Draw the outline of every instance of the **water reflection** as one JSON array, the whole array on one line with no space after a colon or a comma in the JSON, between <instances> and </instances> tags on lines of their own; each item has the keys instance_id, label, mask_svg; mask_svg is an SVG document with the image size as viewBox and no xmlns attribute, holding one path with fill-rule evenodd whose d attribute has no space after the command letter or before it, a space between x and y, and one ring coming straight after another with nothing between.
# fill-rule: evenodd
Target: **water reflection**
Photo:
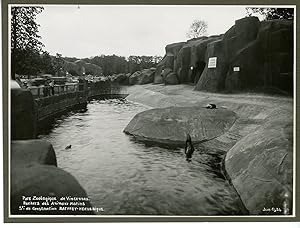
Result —
<instances>
[{"instance_id":1,"label":"water reflection","mask_svg":"<svg viewBox=\"0 0 300 228\"><path fill-rule=\"evenodd\" d=\"M245 212L236 193L224 178L220 170L223 153L219 151L208 151L199 145L195 146L195 150L191 164L185 161L184 145L173 146L137 141L134 137L124 134L123 130L136 113L146 110L148 108L137 104L128 102L124 99L113 99L109 100L94 100L90 102L86 111L67 115L56 121L54 127L50 133L41 137L48 140L53 144L57 154L58 166L71 173L82 185L91 199L93 206L102 207L106 210L100 214L111 214L178 215L216 215L241 214ZM73 145L69 150L65 150L66 145Z\"/></svg>"}]
</instances>

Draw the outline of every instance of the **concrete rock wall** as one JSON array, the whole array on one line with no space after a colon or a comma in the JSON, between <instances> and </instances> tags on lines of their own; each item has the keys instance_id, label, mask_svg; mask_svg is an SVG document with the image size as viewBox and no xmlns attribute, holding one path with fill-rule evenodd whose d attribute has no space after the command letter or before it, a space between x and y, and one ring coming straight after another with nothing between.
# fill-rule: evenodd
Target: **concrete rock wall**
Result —
<instances>
[{"instance_id":1,"label":"concrete rock wall","mask_svg":"<svg viewBox=\"0 0 300 228\"><path fill-rule=\"evenodd\" d=\"M293 138L292 117L288 111L278 110L271 113L266 122L236 143L228 152L226 157L225 164L226 170L246 207L252 214L291 214L293 206L292 204L293 184ZM268 210L273 208L280 208L278 212Z\"/></svg>"},{"instance_id":2,"label":"concrete rock wall","mask_svg":"<svg viewBox=\"0 0 300 228\"><path fill-rule=\"evenodd\" d=\"M222 135L202 143L205 148L214 150L215 149L221 150L227 152L224 163L224 167L230 180L241 198L245 206L251 215L257 215L266 214L275 215L292 214L293 188L293 98L276 96L277 97L243 94L236 95L228 94L221 94L193 91L191 85L162 86L160 85L146 85L142 87L131 87L131 93L126 99L156 108L161 108L175 106L184 107L195 106L202 107L209 103L214 103L219 107L223 107L236 113L236 119L232 126L225 131ZM157 129L153 128L143 129L143 128L136 130L139 135L149 134L145 131L151 131ZM133 119L138 124L143 121L142 117L146 114L141 113L138 117ZM195 124L190 130L201 131L204 126L198 127ZM146 121L151 120L152 125L158 120L153 118L147 118ZM174 129L177 124L173 123ZM276 208L281 210L275 212ZM172 133L175 135L179 133Z\"/></svg>"},{"instance_id":3,"label":"concrete rock wall","mask_svg":"<svg viewBox=\"0 0 300 228\"><path fill-rule=\"evenodd\" d=\"M260 22L257 17L247 17L237 20L235 23L224 35L196 38L183 42L171 44L166 46L166 53L164 58L158 65L156 70L154 83L161 83L165 82L161 75L164 69L168 68L172 70L177 76L179 83L192 83L196 84L195 90L214 92L225 91L231 92L245 90L260 90L264 91L271 89L291 94L293 86L293 21L285 20L273 20ZM217 63L216 68L208 68L209 59L213 57L217 57ZM235 70L234 67L239 67L239 71Z\"/></svg>"},{"instance_id":4,"label":"concrete rock wall","mask_svg":"<svg viewBox=\"0 0 300 228\"><path fill-rule=\"evenodd\" d=\"M78 60L74 62L69 62L65 60L64 61L64 66L63 64L64 70L69 71L73 71L77 72L78 75L83 75L83 72L91 73L94 75L102 75L103 71L101 67L97 65L85 62L84 60Z\"/></svg>"}]
</instances>

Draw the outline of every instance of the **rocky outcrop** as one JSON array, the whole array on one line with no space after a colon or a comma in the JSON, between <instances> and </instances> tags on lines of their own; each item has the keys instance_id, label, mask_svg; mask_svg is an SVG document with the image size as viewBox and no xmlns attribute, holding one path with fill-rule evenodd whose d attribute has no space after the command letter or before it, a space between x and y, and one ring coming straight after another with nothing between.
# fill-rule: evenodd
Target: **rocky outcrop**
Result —
<instances>
[{"instance_id":1,"label":"rocky outcrop","mask_svg":"<svg viewBox=\"0 0 300 228\"><path fill-rule=\"evenodd\" d=\"M112 82L116 82L120 84L121 85L129 85L129 80L130 74L122 73L118 74L115 74L110 77Z\"/></svg>"},{"instance_id":2,"label":"rocky outcrop","mask_svg":"<svg viewBox=\"0 0 300 228\"><path fill-rule=\"evenodd\" d=\"M11 214L44 214L48 215L93 214L93 211L79 210L62 210L61 205L41 205L46 200L32 200L30 201L40 205L29 205L25 206L30 210L19 208L25 204L23 197L29 197L33 198L33 196L40 197L56 197L55 202L65 203L65 201L60 201L60 198L68 196L75 197L83 197L87 198L87 194L74 177L68 173L57 167L57 163L54 149L50 143L40 140L21 140L17 141L12 141L11 148L11 186L10 191L11 200L10 202ZM90 201L85 201L85 208L91 207ZM50 210L45 209L41 210L41 208L49 208L53 208ZM74 201L75 203L79 201Z\"/></svg>"},{"instance_id":3,"label":"rocky outcrop","mask_svg":"<svg viewBox=\"0 0 300 228\"><path fill-rule=\"evenodd\" d=\"M293 137L292 116L290 113L282 110L275 110L270 115L264 124L243 138L238 142L228 151L225 162L225 167L227 172L230 177L232 182L245 205L252 214L291 214L293 206L292 200L293 188ZM277 213L270 209L279 208Z\"/></svg>"},{"instance_id":4,"label":"rocky outcrop","mask_svg":"<svg viewBox=\"0 0 300 228\"><path fill-rule=\"evenodd\" d=\"M173 72L169 73L169 74L165 76L164 81L166 85L175 85L179 83L177 76L174 72Z\"/></svg>"},{"instance_id":5,"label":"rocky outcrop","mask_svg":"<svg viewBox=\"0 0 300 228\"><path fill-rule=\"evenodd\" d=\"M156 69L154 68L149 68L151 69L146 69L139 71L136 72L132 74L129 78L129 85L140 84L144 84L153 83L154 79L154 77Z\"/></svg>"},{"instance_id":6,"label":"rocky outcrop","mask_svg":"<svg viewBox=\"0 0 300 228\"><path fill-rule=\"evenodd\" d=\"M227 129L231 127L237 117L234 112L224 109L208 109L200 107L170 107L168 108L152 109L138 114L133 118L124 130L124 132L144 140L165 143L177 143L181 144L185 142L187 132L191 135L193 142L197 142L206 141L216 137L224 133Z\"/></svg>"},{"instance_id":7,"label":"rocky outcrop","mask_svg":"<svg viewBox=\"0 0 300 228\"><path fill-rule=\"evenodd\" d=\"M196 89L198 89L204 91L216 92L220 91L224 88L226 71L227 67L225 59L224 44L222 40L218 40L208 44L207 47L206 56L207 54L206 62L209 62L208 58L211 57L216 57L217 59L217 63L218 67L210 69L206 66L197 84Z\"/></svg>"},{"instance_id":8,"label":"rocky outcrop","mask_svg":"<svg viewBox=\"0 0 300 228\"><path fill-rule=\"evenodd\" d=\"M272 20L260 22L257 17L248 17L237 20L235 23L224 35L196 38L184 42L171 44L166 46L166 53L164 57L157 67L154 83L163 83L161 75L164 69L169 68L177 75L179 83L192 83L196 84L195 90L214 92L225 91L230 92L248 90L259 90L266 91L271 88L284 93L288 93L292 94L293 84L293 21L287 20ZM208 67L209 60L215 56L217 59L216 67Z\"/></svg>"},{"instance_id":9,"label":"rocky outcrop","mask_svg":"<svg viewBox=\"0 0 300 228\"><path fill-rule=\"evenodd\" d=\"M50 165L57 166L57 164L55 152L52 146L49 142L43 141L37 139L35 140L13 140L11 143L11 161L18 166L29 166L33 165L38 164Z\"/></svg>"},{"instance_id":10,"label":"rocky outcrop","mask_svg":"<svg viewBox=\"0 0 300 228\"><path fill-rule=\"evenodd\" d=\"M219 94L196 91L192 91L193 86L180 84L173 86L149 85L130 88L130 94L127 98L128 100L141 103L156 108L163 108L173 106L183 106L187 107L194 106L204 106L208 103L212 103L216 104L218 108L223 107L236 113L236 119L232 125L224 133L200 144L208 150L220 150L227 154L224 162L224 166L228 178L232 183L248 211L252 215L268 214L273 215L291 215L293 211L293 172L295 171L293 165L293 99L288 97L255 95L243 94L234 95L230 94ZM161 128L169 128L167 131L171 131L166 119L162 121L160 114L155 118L145 114L141 113L141 116L137 116L132 120L132 124L137 124L141 128L131 125L131 130L136 129L130 133L139 136L150 135L155 133L163 138L164 134L169 135L164 130L158 131L160 127L155 124L161 122ZM200 131L207 128L195 125L196 131ZM143 129L142 123L148 125L149 129ZM173 128L177 129L177 122L173 121ZM141 120L144 116L146 120ZM192 131L194 127L188 129ZM176 135L180 133L172 132ZM173 112L168 115L172 116ZM274 211L277 207L278 211ZM184 136L179 135L179 138Z\"/></svg>"},{"instance_id":11,"label":"rocky outcrop","mask_svg":"<svg viewBox=\"0 0 300 228\"><path fill-rule=\"evenodd\" d=\"M78 60L74 62L71 62L64 60L64 64L63 67L65 71L72 72L76 72L78 76L79 75L83 75L84 72L86 75L88 74L101 76L103 72L101 67L97 65L85 62L84 60Z\"/></svg>"},{"instance_id":12,"label":"rocky outcrop","mask_svg":"<svg viewBox=\"0 0 300 228\"><path fill-rule=\"evenodd\" d=\"M166 69L162 70L161 74L162 80L166 85L174 85L179 83L177 75L171 70L173 69L168 68L164 68Z\"/></svg>"}]
</instances>

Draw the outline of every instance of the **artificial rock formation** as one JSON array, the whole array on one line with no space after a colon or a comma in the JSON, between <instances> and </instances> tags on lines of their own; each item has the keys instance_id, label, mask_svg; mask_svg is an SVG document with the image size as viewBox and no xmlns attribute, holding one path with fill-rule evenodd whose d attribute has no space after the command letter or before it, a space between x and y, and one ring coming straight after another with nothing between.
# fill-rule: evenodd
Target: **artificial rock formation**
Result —
<instances>
[{"instance_id":1,"label":"artificial rock formation","mask_svg":"<svg viewBox=\"0 0 300 228\"><path fill-rule=\"evenodd\" d=\"M275 110L267 117L265 122L259 127L236 143L228 152L225 161L225 168L242 200L247 209L253 214L277 214L284 215L292 214L293 203L293 136L292 117L291 113L284 110ZM267 209L278 208L278 211L269 210Z\"/></svg>"},{"instance_id":2,"label":"artificial rock formation","mask_svg":"<svg viewBox=\"0 0 300 228\"><path fill-rule=\"evenodd\" d=\"M79 75L83 75L83 73L95 75L102 75L103 71L101 67L97 65L90 63L85 62L84 60L78 60L74 62L71 62L64 60L64 69L69 72L74 72L74 71Z\"/></svg>"},{"instance_id":3,"label":"artificial rock formation","mask_svg":"<svg viewBox=\"0 0 300 228\"><path fill-rule=\"evenodd\" d=\"M236 21L234 25L224 35L197 38L183 42L171 44L166 46L166 53L163 59L157 66L154 83L163 83L164 79L161 75L164 69L169 68L177 75L179 83L192 83L196 84L196 90L213 92L251 90L255 89L266 91L266 89L279 90L286 93L292 93L293 83L293 21L287 20L272 20L260 22L257 17L246 17ZM207 67L211 57L217 57L216 67Z\"/></svg>"},{"instance_id":4,"label":"artificial rock formation","mask_svg":"<svg viewBox=\"0 0 300 228\"><path fill-rule=\"evenodd\" d=\"M130 123L125 130L139 139L152 138L157 139L160 135L161 139L184 138L181 134L187 129L191 132L206 132L206 128L213 129L220 126L218 122L210 122L208 115L213 119L218 117L209 113L218 111L223 107L236 113L234 124L223 130L225 133L213 138L205 137L209 140L200 144L209 151L216 150L227 152L223 165L228 176L250 215L268 214L273 215L291 215L293 211L293 161L294 150L293 145L293 98L277 96L261 96L245 94L232 95L228 94L211 94L203 92L191 91L191 86L185 85L166 86L156 85L146 85L133 88L127 99L134 102L138 102L153 108L160 108L172 110L171 106L179 106L183 107L198 106L199 110L208 103L213 103L217 105L217 109L209 109L206 114L197 110L185 109L192 111L188 114L180 112L178 116L184 115L191 119L190 123L185 123L179 118L174 117L177 112L173 111L168 115L172 118L162 118L162 114L154 109L146 113L138 114ZM193 124L197 115L201 117L198 124ZM157 117L149 114L158 112ZM195 135L191 134L192 140L196 140ZM184 123L189 128L184 128Z\"/></svg>"},{"instance_id":5,"label":"artificial rock formation","mask_svg":"<svg viewBox=\"0 0 300 228\"><path fill-rule=\"evenodd\" d=\"M116 82L122 85L127 85L129 84L129 80L130 74L122 73L118 74L115 74L111 76L111 80L112 82Z\"/></svg>"},{"instance_id":6,"label":"artificial rock formation","mask_svg":"<svg viewBox=\"0 0 300 228\"><path fill-rule=\"evenodd\" d=\"M200 142L209 140L222 134L231 127L237 117L234 112L222 108L218 109L208 109L198 106L193 107L173 107L153 109L145 111L136 115L130 122L124 130L125 133L133 135L141 139L154 142L164 143L181 144L185 142L187 133L191 135L193 142Z\"/></svg>"},{"instance_id":7,"label":"artificial rock formation","mask_svg":"<svg viewBox=\"0 0 300 228\"><path fill-rule=\"evenodd\" d=\"M80 210L76 211L72 210L64 210L58 205L41 205L46 200L33 200L33 196L40 197L56 197L57 201L62 197L70 196L73 197L83 197L87 198L86 192L72 175L57 167L56 155L51 144L42 140L19 140L11 142L11 174L10 178L11 182L10 195L10 206L12 214L43 214L50 215L89 214L94 214L93 211L88 211ZM40 205L25 205L31 209L29 210L25 210L20 207L24 205L24 201L23 197L31 197L31 202L37 203ZM84 207L91 207L90 202L86 201ZM54 208L58 208L54 211L41 208Z\"/></svg>"},{"instance_id":8,"label":"artificial rock formation","mask_svg":"<svg viewBox=\"0 0 300 228\"><path fill-rule=\"evenodd\" d=\"M146 69L139 71L136 72L132 74L129 78L129 83L130 85L139 84L145 84L152 83L154 80L155 68L149 68L151 69Z\"/></svg>"}]
</instances>

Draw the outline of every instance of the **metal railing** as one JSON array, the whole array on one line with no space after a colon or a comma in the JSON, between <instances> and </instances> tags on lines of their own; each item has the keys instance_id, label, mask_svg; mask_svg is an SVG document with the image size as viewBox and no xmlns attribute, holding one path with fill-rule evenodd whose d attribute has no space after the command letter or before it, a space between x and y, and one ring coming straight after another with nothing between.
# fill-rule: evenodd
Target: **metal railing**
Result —
<instances>
[{"instance_id":1,"label":"metal railing","mask_svg":"<svg viewBox=\"0 0 300 228\"><path fill-rule=\"evenodd\" d=\"M56 85L53 87L49 86L39 87L29 87L29 89L31 92L34 98L40 98L52 96L61 94L70 93L77 91L79 91L79 84L74 84L70 85Z\"/></svg>"}]
</instances>

